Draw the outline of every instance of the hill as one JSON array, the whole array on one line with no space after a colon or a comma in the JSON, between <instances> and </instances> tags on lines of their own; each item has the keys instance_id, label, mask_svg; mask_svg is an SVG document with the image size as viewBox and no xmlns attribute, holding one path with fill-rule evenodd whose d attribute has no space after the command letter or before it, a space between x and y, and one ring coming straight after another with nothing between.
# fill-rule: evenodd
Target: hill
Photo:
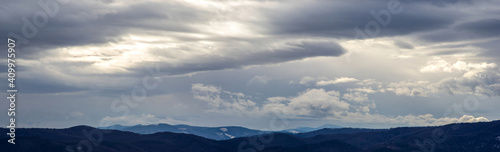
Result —
<instances>
[{"instance_id":1,"label":"hill","mask_svg":"<svg viewBox=\"0 0 500 152\"><path fill-rule=\"evenodd\" d=\"M83 151L105 152L126 151L146 151L199 152L232 152L236 151L247 152L253 151L276 152L304 152L308 151L323 152L340 151L344 152L355 151L377 152L398 151L419 151L470 152L474 151L487 152L500 152L500 121L456 124L433 127L405 127L389 129L343 129L339 130L333 129L325 129L303 134L271 133L245 137L241 137L219 141L189 134L165 132L150 134L138 134L133 132L93 128L88 126L79 126L63 129L16 129L16 145L12 145L7 142L8 137L1 137L6 142L0 142L3 151L30 151L34 152L43 151L77 151L78 146ZM0 132L5 135L8 130L3 127Z\"/></svg>"},{"instance_id":2,"label":"hill","mask_svg":"<svg viewBox=\"0 0 500 152\"><path fill-rule=\"evenodd\" d=\"M203 127L184 125L155 124L150 125L144 125L126 126L116 125L107 127L103 127L99 129L109 129L132 132L140 134L150 134L162 132L182 133L187 134L191 134L211 139L218 140L223 140L235 138L240 137L252 136L261 134L270 133L271 132L265 131L255 130L242 127L233 126L215 127Z\"/></svg>"}]
</instances>

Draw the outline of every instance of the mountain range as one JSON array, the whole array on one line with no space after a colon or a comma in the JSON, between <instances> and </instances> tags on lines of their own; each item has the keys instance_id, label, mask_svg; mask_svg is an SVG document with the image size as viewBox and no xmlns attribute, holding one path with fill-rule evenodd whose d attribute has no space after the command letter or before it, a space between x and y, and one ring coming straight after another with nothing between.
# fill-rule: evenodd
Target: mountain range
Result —
<instances>
[{"instance_id":1,"label":"mountain range","mask_svg":"<svg viewBox=\"0 0 500 152\"><path fill-rule=\"evenodd\" d=\"M324 124L326 125L323 125L319 127L314 128L310 127L300 127L293 129L289 129L281 131L281 132L285 132L285 133L287 132L296 134L297 133L302 133L314 131L327 128L344 128L341 126L329 124Z\"/></svg>"},{"instance_id":2,"label":"mountain range","mask_svg":"<svg viewBox=\"0 0 500 152\"><path fill-rule=\"evenodd\" d=\"M258 135L262 134L271 133L271 131L265 131L250 129L242 127L235 126L213 127L204 127L184 125L171 125L162 123L162 124L141 125L129 126L116 125L105 127L100 127L100 129L108 129L133 132L140 134L151 134L161 132L165 132L180 133L191 134L211 139L218 140L223 140L235 138L240 137L244 137ZM327 124L316 128L308 127L299 127L299 128L283 130L277 132L288 133L295 133L293 134L309 132L326 128L341 128L341 126L329 124Z\"/></svg>"},{"instance_id":3,"label":"mountain range","mask_svg":"<svg viewBox=\"0 0 500 152\"><path fill-rule=\"evenodd\" d=\"M21 128L16 129L16 145L7 142L9 137L0 137L0 146L2 150L11 152L22 151L40 152L45 151L83 151L106 152L130 152L134 151L163 152L253 152L261 151L266 152L371 152L462 152L500 152L500 120L491 122L465 123L428 127L403 127L388 129L369 129L337 128L323 129L310 132L293 134L289 133L275 132L245 137L238 137L226 140L214 140L190 134L166 132L161 132L150 134L141 134L125 131L95 128L87 126L79 126L63 129ZM5 128L1 128L0 133L5 135L9 130Z\"/></svg>"}]
</instances>

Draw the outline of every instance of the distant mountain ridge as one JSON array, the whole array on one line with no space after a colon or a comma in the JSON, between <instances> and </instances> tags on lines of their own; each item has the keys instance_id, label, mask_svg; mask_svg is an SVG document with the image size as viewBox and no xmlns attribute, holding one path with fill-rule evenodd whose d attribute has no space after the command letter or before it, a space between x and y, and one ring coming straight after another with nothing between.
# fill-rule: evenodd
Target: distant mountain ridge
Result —
<instances>
[{"instance_id":1,"label":"distant mountain ridge","mask_svg":"<svg viewBox=\"0 0 500 152\"><path fill-rule=\"evenodd\" d=\"M500 121L454 124L432 127L404 127L389 129L355 129L351 128L331 129L323 129L312 132L299 134L271 133L248 137L242 137L225 140L214 140L189 134L180 133L162 132L151 134L139 134L125 131L98 129L87 126L78 126L64 129L16 128L16 145L6 142L9 137L0 137L5 142L0 142L3 151L15 152L20 151L40 152L51 151L82 151L105 152L133 152L137 151L160 152L166 151L179 152L233 152L237 151L244 152L249 151L276 152L330 152L334 151L345 152L406 152L410 151L461 152L500 152ZM108 132L100 136L87 136L84 132ZM10 130L1 127L0 134L5 134ZM91 141L89 137L96 139Z\"/></svg>"},{"instance_id":2,"label":"distant mountain ridge","mask_svg":"<svg viewBox=\"0 0 500 152\"><path fill-rule=\"evenodd\" d=\"M240 137L254 136L257 135L271 133L271 131L263 131L250 129L243 127L234 126L212 127L204 127L185 125L182 124L178 125L171 125L162 123L160 124L142 125L128 126L116 125L105 127L100 127L100 129L108 129L133 132L140 134L151 134L161 132L165 132L180 133L191 134L211 139L218 140L225 140ZM303 133L322 129L327 128L341 128L341 126L329 124L327 124L316 128L306 127L301 127L293 129L289 129L277 132L290 133Z\"/></svg>"},{"instance_id":3,"label":"distant mountain ridge","mask_svg":"<svg viewBox=\"0 0 500 152\"><path fill-rule=\"evenodd\" d=\"M324 124L326 125L323 125L319 127L314 128L310 127L300 127L292 129L289 129L281 131L281 132L297 134L298 133L304 133L318 130L328 128L344 128L341 126L329 124Z\"/></svg>"},{"instance_id":4,"label":"distant mountain ridge","mask_svg":"<svg viewBox=\"0 0 500 152\"><path fill-rule=\"evenodd\" d=\"M184 125L172 125L161 123L163 124L141 125L129 126L113 125L115 126L102 127L99 129L109 129L132 132L140 134L152 134L162 132L182 133L187 134L191 134L211 139L218 140L223 140L230 139L238 137L242 137L251 136L262 134L269 133L268 131L263 131L250 129L242 127L233 126L215 127L203 127Z\"/></svg>"},{"instance_id":5,"label":"distant mountain ridge","mask_svg":"<svg viewBox=\"0 0 500 152\"><path fill-rule=\"evenodd\" d=\"M327 135L344 134L349 134L356 133L369 132L386 131L390 129L374 129L356 128L323 128L323 129L307 132L296 134L296 136L307 138L313 137L319 135Z\"/></svg>"}]
</instances>

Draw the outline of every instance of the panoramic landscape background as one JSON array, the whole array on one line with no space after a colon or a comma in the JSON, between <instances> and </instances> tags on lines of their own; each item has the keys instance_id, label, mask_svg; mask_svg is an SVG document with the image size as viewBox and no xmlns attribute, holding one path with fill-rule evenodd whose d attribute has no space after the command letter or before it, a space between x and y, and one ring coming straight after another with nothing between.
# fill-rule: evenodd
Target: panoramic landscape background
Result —
<instances>
[{"instance_id":1,"label":"panoramic landscape background","mask_svg":"<svg viewBox=\"0 0 500 152\"><path fill-rule=\"evenodd\" d=\"M211 143L204 148L224 151L250 136L266 136L275 134L273 142L289 143L282 150L337 151L333 149L311 150L327 141L346 149L340 151L376 150L382 145L400 147L392 150L405 150L417 147L413 137L422 140L436 136L435 126L465 123L475 129L453 128L453 132L444 131L454 137L440 143L455 142L447 145L432 141L441 150L465 150L455 146L461 144L476 151L489 150L495 146L500 115L500 49L500 0L354 0L350 1L332 0L173 0L169 1L99 0L76 1L72 0L4 1L0 8L0 34L16 40L16 85L18 89L16 107L16 128L55 128L61 130L45 129L19 129L17 135L41 137L29 139L28 143L49 142L55 147L66 147L65 144L76 145L85 137L78 129L91 130L101 133L103 141L93 147L104 146L102 151L113 150L113 145L125 149L124 145L167 137L161 136L182 136L191 141ZM300 134L325 128L369 128L337 131L350 135L320 137L304 136ZM0 125L8 127L10 118L7 114L10 102L0 102ZM476 139L485 147L467 146L466 138ZM358 135L368 138L364 141L345 140ZM401 130L412 129L402 139L398 140ZM4 62L1 73L7 75L7 66ZM114 128L112 136L102 132ZM135 140L111 141L123 137ZM0 81L0 85L7 87L9 81ZM49 139L44 135L60 132ZM288 147L296 141L296 149ZM478 126L488 128L476 130ZM145 139L135 141L138 136ZM468 131L469 135L459 135ZM3 90L4 97L9 95ZM138 149L149 147L142 145Z\"/></svg>"}]
</instances>

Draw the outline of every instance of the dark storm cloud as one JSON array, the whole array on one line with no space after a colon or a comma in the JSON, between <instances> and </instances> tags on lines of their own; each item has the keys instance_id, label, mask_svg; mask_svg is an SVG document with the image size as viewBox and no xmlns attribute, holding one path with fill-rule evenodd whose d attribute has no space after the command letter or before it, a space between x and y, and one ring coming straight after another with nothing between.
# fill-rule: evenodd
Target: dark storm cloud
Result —
<instances>
[{"instance_id":1,"label":"dark storm cloud","mask_svg":"<svg viewBox=\"0 0 500 152\"><path fill-rule=\"evenodd\" d=\"M457 11L447 11L435 5L424 2L414 3L402 1L394 8L401 9L401 11L395 11L389 15L390 19L382 12L389 12L388 5L390 1L363 1L361 4L360 1L317 1L314 3L306 3L302 5L289 6L283 9L274 10L268 10L268 15L270 18L272 32L279 34L316 35L332 37L353 38L356 34L353 28L356 27L364 31L368 22L373 21L377 21L381 28L380 34L373 37L384 36L396 36L409 34L415 32L430 31L447 27L455 22L461 13ZM383 24L376 19L378 18L383 19ZM450 5L454 3L445 1L444 3Z\"/></svg>"},{"instance_id":2,"label":"dark storm cloud","mask_svg":"<svg viewBox=\"0 0 500 152\"><path fill-rule=\"evenodd\" d=\"M496 37L500 36L500 19L484 19L476 21L469 22L461 24L456 27L457 31L465 31L471 34L473 34L484 37Z\"/></svg>"},{"instance_id":3,"label":"dark storm cloud","mask_svg":"<svg viewBox=\"0 0 500 152\"><path fill-rule=\"evenodd\" d=\"M434 43L443 42L475 41L480 40L477 42L471 42L459 44L451 45L444 45L436 48L450 49L448 51L442 52L434 52L429 55L450 55L471 52L476 53L480 56L486 57L491 59L496 62L498 62L498 58L500 55L498 52L498 44L500 36L500 20L495 18L485 18L482 19L465 22L455 25L450 28L418 36L418 38L425 41ZM481 48L481 50L459 50L466 47L470 47Z\"/></svg>"},{"instance_id":4,"label":"dark storm cloud","mask_svg":"<svg viewBox=\"0 0 500 152\"><path fill-rule=\"evenodd\" d=\"M20 45L20 55L27 60L38 60L48 56L58 59L59 54L50 52L61 48L93 45L97 46L126 41L123 38L132 35L149 35L170 37L174 42L158 42L166 44L193 42L188 45L203 41L210 41L217 45L212 55L190 57L178 63L160 61L164 72L176 75L215 70L240 68L255 65L275 64L313 57L328 56L342 56L346 51L334 41L341 39L352 39L356 34L353 28L359 27L362 31L371 20L377 22L377 17L387 21L386 16L380 15L381 11L387 11L389 0L366 1L332 1L321 0L317 1L253 1L249 9L241 10L242 14L249 13L249 16L231 16L240 9L228 11L224 14L213 10L220 9L213 6L198 7L182 1L165 1L161 2L141 1L74 1L59 5L59 12L53 17L49 17L46 25L37 27L38 31L34 38L27 38L29 43ZM392 14L386 26L381 25L380 32L374 37L407 36L428 32L432 33L416 38L432 42L452 41L473 38L493 37L498 35L499 20L493 17L482 17L476 14L486 14L474 6L492 2L457 0L416 0L410 1L400 0L401 12ZM0 34L7 35L11 32L21 35L26 23L23 18L32 24L34 13L44 12L37 1L21 0L19 1L7 1L0 8ZM94 65L94 60L83 63L67 63L48 61L40 63L55 67L55 71L67 74L67 77L77 77L113 75L109 73L99 75L85 70L85 68ZM238 37L215 34L210 28L213 23L224 23L233 21L248 26L247 31L260 37ZM181 51L168 48L162 49L148 50L143 52L167 58L177 58ZM130 70L116 75L137 76L147 61L141 61L124 68ZM99 57L117 57L124 53L118 51L113 54L100 53L92 55ZM284 47L273 47L274 43L279 43L284 39L291 41ZM399 47L410 49L414 46L401 42L394 43ZM187 54L202 50L202 47L190 46ZM189 34L199 34L205 37L190 37ZM215 29L227 30L214 24ZM169 35L165 32L177 33L177 35ZM29 68L33 71L46 69ZM112 50L102 50L102 52L109 52ZM375 16L370 13L375 11ZM240 43L231 44L236 41Z\"/></svg>"},{"instance_id":5,"label":"dark storm cloud","mask_svg":"<svg viewBox=\"0 0 500 152\"><path fill-rule=\"evenodd\" d=\"M474 44L477 46L485 50L485 51L480 53L479 55L491 58L494 62L499 63L500 63L500 53L499 49L500 39L495 39L490 41Z\"/></svg>"},{"instance_id":6,"label":"dark storm cloud","mask_svg":"<svg viewBox=\"0 0 500 152\"><path fill-rule=\"evenodd\" d=\"M395 45L401 48L406 49L413 49L414 47L410 44L406 42L397 40L395 41Z\"/></svg>"},{"instance_id":7,"label":"dark storm cloud","mask_svg":"<svg viewBox=\"0 0 500 152\"><path fill-rule=\"evenodd\" d=\"M38 34L33 38L29 39L29 44L25 49L30 54L25 54L27 58L35 58L42 52L51 48L115 42L122 40L120 36L136 32L143 32L168 31L190 33L205 33L206 31L189 26L195 23L207 23L214 20L218 14L201 9L187 6L174 2L126 2L126 6L118 5L119 1L86 1L84 2L71 2L59 6L59 12L53 17L48 17L48 24L42 27L38 27ZM382 10L387 10L387 4L392 1L379 0L375 1L299 1L295 3L288 3L277 1L281 7L265 8L257 7L257 12L261 12L265 18L259 21L251 21L247 23L266 29L267 33L273 35L324 36L338 38L353 38L356 34L353 28L358 27L363 30L366 24L371 21L376 21L375 17L369 13L373 10L377 13ZM394 36L411 34L415 32L430 31L447 28L465 16L460 10L442 9L448 7L458 5L465 7L476 4L467 0L415 0L411 1L405 0L399 0L403 12L396 14L391 14L391 19L387 27L382 27L379 36ZM44 10L34 1L22 0L20 1L8 1L2 9L0 34L6 35L11 32L22 35L21 29L25 23L21 20L25 16L31 23L35 12ZM483 20L462 25L456 28L474 33L496 35L495 31L489 33L499 22L494 20ZM445 41L455 39L456 33L448 33L446 37L439 35L424 37L424 39ZM492 27L476 29L485 26Z\"/></svg>"},{"instance_id":8,"label":"dark storm cloud","mask_svg":"<svg viewBox=\"0 0 500 152\"><path fill-rule=\"evenodd\" d=\"M31 53L37 54L38 52L60 47L75 46L79 46L91 44L100 44L120 41L123 34L128 34L134 29L157 31L194 32L199 32L199 30L191 28L187 25L196 22L202 22L210 19L209 17L210 13L169 2L158 2L132 3L125 6L118 6L112 3L103 3L99 1L93 1L71 2L64 4L58 4L59 11L52 17L48 15L46 19L47 24L40 26L34 25L34 17L36 13L42 12L47 14L42 7L40 7L36 1L20 0L22 1L8 1L6 5L0 11L3 15L0 16L0 23L2 27L0 30L0 34L7 36L10 33L14 33L22 37L19 41L19 45L23 47L26 57L36 58L36 55L31 57ZM27 29L27 33L35 35L34 37L23 35L23 29ZM27 44L20 43L23 38L29 41ZM37 30L36 35L32 30L28 27L33 27ZM38 17L36 20L43 21L43 17ZM49 8L54 9L53 4Z\"/></svg>"},{"instance_id":9,"label":"dark storm cloud","mask_svg":"<svg viewBox=\"0 0 500 152\"><path fill-rule=\"evenodd\" d=\"M207 56L196 58L181 64L175 64L165 63L161 65L162 69L161 72L166 72L172 75L187 74L202 71L229 69L240 68L250 65L254 65L273 64L303 59L312 57L327 56L341 56L347 51L334 42L324 41L304 41L299 43L288 43L286 48L259 51L257 52L250 50L246 50L242 48L243 51L227 56ZM140 66L129 69L131 71L135 71L144 66L140 65Z\"/></svg>"},{"instance_id":10,"label":"dark storm cloud","mask_svg":"<svg viewBox=\"0 0 500 152\"><path fill-rule=\"evenodd\" d=\"M500 36L500 20L495 18L486 18L488 19L483 19L472 21L462 23L445 30L439 31L434 33L430 33L422 36L421 39L432 42L445 42L450 41L469 40L487 38L496 37Z\"/></svg>"},{"instance_id":11,"label":"dark storm cloud","mask_svg":"<svg viewBox=\"0 0 500 152\"><path fill-rule=\"evenodd\" d=\"M20 81L16 84L19 86L18 89L22 90L22 93L28 93L26 94L37 93L43 94L46 93L59 93L74 92L87 90L87 88L79 87L62 83L57 81L40 81L40 79L22 79L22 81ZM8 84L4 84L5 87Z\"/></svg>"},{"instance_id":12,"label":"dark storm cloud","mask_svg":"<svg viewBox=\"0 0 500 152\"><path fill-rule=\"evenodd\" d=\"M126 7L113 5L116 1L87 1L75 3L71 2L60 6L59 12L53 17L48 17L48 24L40 28L35 38L29 39L31 46L50 48L120 41L120 35L128 33L132 29L136 29L156 31L170 31L199 33L204 31L187 26L193 23L200 23L207 22L214 18L214 13L191 7L180 5L174 2L140 2L128 4ZM283 8L258 10L263 12L269 23L264 22L250 23L270 26L270 33L281 34L316 35L352 38L355 34L352 28L359 26L362 30L367 22L375 20L370 11L386 10L388 1L366 1L361 3L357 1L324 1L306 2L296 5L283 3ZM438 6L442 7L471 2L460 0L441 0L437 1L423 0L411 2L400 0L403 11L399 14L391 14L392 19L388 26L383 28L380 36L402 35L420 31L429 31L446 27L453 23L461 13L457 11L441 10ZM2 14L13 14L2 16L0 22L3 26L0 33L6 35L11 32L21 35L21 29L24 23L21 18L25 17L32 22L32 18L35 12L44 10L34 1L9 1L2 10Z\"/></svg>"},{"instance_id":13,"label":"dark storm cloud","mask_svg":"<svg viewBox=\"0 0 500 152\"><path fill-rule=\"evenodd\" d=\"M470 4L474 1L470 0L406 0L401 2L410 3L427 3L438 6L443 7L454 4Z\"/></svg>"}]
</instances>

